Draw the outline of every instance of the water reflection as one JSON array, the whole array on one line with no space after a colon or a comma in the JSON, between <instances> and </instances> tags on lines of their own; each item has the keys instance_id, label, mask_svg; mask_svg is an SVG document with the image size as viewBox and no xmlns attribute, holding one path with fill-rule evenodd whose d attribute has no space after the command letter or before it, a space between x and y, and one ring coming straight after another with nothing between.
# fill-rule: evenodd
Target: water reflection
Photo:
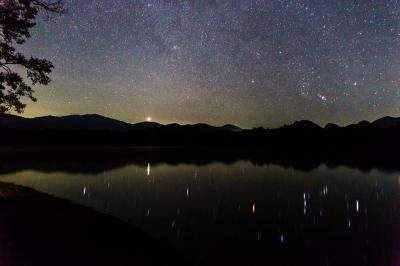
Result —
<instances>
[{"instance_id":1,"label":"water reflection","mask_svg":"<svg viewBox=\"0 0 400 266\"><path fill-rule=\"evenodd\" d=\"M107 170L99 163L99 171L43 171L38 169L14 171L1 175L1 180L29 186L44 192L72 200L118 217L142 229L166 243L188 253L209 265L256 265L260 261L274 265L397 265L400 252L400 221L399 216L400 200L399 173L384 173L375 169L367 173L343 166L332 169L322 165L312 171L306 172L274 165L257 166L247 160L228 164L217 162L203 165L189 164L170 164L148 162L133 162ZM73 164L76 170L86 167L84 162Z\"/></svg>"}]
</instances>

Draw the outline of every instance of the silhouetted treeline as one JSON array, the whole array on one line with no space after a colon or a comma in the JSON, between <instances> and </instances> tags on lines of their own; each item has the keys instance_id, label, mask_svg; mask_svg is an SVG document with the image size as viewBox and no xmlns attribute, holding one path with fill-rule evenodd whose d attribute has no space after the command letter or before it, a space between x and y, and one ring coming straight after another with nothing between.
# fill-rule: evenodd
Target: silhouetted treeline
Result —
<instances>
[{"instance_id":1,"label":"silhouetted treeline","mask_svg":"<svg viewBox=\"0 0 400 266\"><path fill-rule=\"evenodd\" d=\"M169 125L158 128L151 128L139 130L127 131L97 130L40 130L34 131L11 129L0 129L0 145L5 146L125 146L180 146L227 147L261 149L269 152L285 150L295 150L307 153L349 151L374 151L391 152L400 147L400 124L386 129L367 122L363 122L345 127L339 127L331 124L323 128L308 121L299 121L291 125L276 129L268 129L258 128L250 130L233 131L227 130L217 130L207 125L193 125L189 126Z\"/></svg>"},{"instance_id":2,"label":"silhouetted treeline","mask_svg":"<svg viewBox=\"0 0 400 266\"><path fill-rule=\"evenodd\" d=\"M256 164L274 163L303 170L310 170L324 163L332 167L343 164L365 170L376 168L387 171L393 171L400 170L400 157L396 156L400 145L400 125L384 128L367 122L363 122L345 127L340 127L330 124L323 128L308 121L300 121L291 125L276 129L257 129L237 131L211 129L206 125L181 126L175 125L132 131L88 130L73 131L61 130L46 130L32 131L4 129L0 131L0 145L16 148L40 146L41 147L56 147L73 148L59 151L55 154L48 150L36 151L23 160L26 156L26 148L19 154L14 148L12 152L0 152L0 159L11 168L13 164L17 169L26 164L45 170L49 168L49 164L39 167L43 160L52 161L52 166L56 168L58 159L61 168L74 169L74 163L66 165L65 157L74 158L81 162L85 162L89 172L98 170L99 161L103 159L105 168L114 168L130 163L146 164L148 162L156 163L166 162L171 164L186 163L205 164L215 161L230 163L239 160L248 160ZM117 148L140 147L176 147L172 149L161 149L156 150L136 149L123 152ZM100 148L95 152L81 150L82 146ZM112 151L103 147L117 147ZM1 169L6 172L13 169ZM42 158L35 163L36 158ZM94 165L91 169L91 160ZM80 172L83 167L79 166Z\"/></svg>"},{"instance_id":3,"label":"silhouetted treeline","mask_svg":"<svg viewBox=\"0 0 400 266\"><path fill-rule=\"evenodd\" d=\"M387 172L400 171L400 157L388 155L372 154L360 154L354 157L354 153L346 154L334 154L310 153L306 154L294 151L270 152L268 150L256 149L221 148L194 148L180 147L151 148L97 147L82 148L84 147L58 148L28 147L26 148L0 148L0 174L7 174L24 170L34 170L46 172L58 171L70 173L97 174L116 169L132 164L144 167L149 163L154 167L160 164L176 165L183 164L192 164L201 166L217 162L227 164L231 164L244 160L260 166L270 164L274 164L292 168L303 171L310 171L324 164L331 168L344 165L364 171L375 169Z\"/></svg>"}]
</instances>

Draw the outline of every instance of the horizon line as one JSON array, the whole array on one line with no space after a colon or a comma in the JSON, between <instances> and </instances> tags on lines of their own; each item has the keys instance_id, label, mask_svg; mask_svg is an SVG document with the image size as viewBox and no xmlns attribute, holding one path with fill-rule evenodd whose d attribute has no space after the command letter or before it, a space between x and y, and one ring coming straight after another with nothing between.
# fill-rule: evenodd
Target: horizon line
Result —
<instances>
[{"instance_id":1,"label":"horizon line","mask_svg":"<svg viewBox=\"0 0 400 266\"><path fill-rule=\"evenodd\" d=\"M400 117L391 116L389 115L383 116L373 120L374 121L369 121L364 119L357 122L347 124L343 126L339 125L335 123L329 122L324 125L320 124L308 119L304 119L296 120L287 124L283 124L277 127L273 127L255 126L250 128L241 126L237 124L233 123L225 123L220 126L204 122L191 123L181 124L177 122L167 123L163 123L155 121L146 121L146 119L142 121L134 122L130 122L126 121L116 118L96 113L71 114L63 115L46 115L30 117L23 116L22 114L4 113L2 114L16 116L28 119L42 118L45 117L54 117L59 118L71 116L99 116L128 124L133 125L141 123L151 123L158 124L163 126L172 125L176 124L181 126L196 125L208 125L214 127L222 127L230 125L238 127L241 129L249 130L258 128L271 129L278 129L287 126L292 125L297 122L308 121L319 126L319 127L324 128L331 123L340 127L346 127L346 126L358 124L365 121L369 123L372 123L383 118L400 118Z\"/></svg>"}]
</instances>

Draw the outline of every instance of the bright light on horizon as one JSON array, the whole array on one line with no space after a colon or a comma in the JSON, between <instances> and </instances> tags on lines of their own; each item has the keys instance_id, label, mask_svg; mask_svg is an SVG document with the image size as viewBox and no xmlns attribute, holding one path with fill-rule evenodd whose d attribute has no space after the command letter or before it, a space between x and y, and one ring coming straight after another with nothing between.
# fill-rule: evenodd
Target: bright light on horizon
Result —
<instances>
[{"instance_id":1,"label":"bright light on horizon","mask_svg":"<svg viewBox=\"0 0 400 266\"><path fill-rule=\"evenodd\" d=\"M149 116L145 119L149 122L153 121L151 120L153 119Z\"/></svg>"}]
</instances>

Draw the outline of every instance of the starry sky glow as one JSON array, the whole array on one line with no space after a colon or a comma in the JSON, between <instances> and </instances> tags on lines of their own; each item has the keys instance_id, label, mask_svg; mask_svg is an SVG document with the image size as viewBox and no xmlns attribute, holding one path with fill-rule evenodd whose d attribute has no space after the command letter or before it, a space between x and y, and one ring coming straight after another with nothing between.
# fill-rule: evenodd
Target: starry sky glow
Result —
<instances>
[{"instance_id":1,"label":"starry sky glow","mask_svg":"<svg viewBox=\"0 0 400 266\"><path fill-rule=\"evenodd\" d=\"M202 122L218 125L232 123L245 127L263 126L274 127L302 119L312 120L323 125L329 122L345 124L365 119L370 120L386 115L400 116L400 1L394 0L151 0L66 0L68 13L50 22L39 20L32 33L32 37L21 49L29 54L50 59L56 67L52 75L53 81L49 86L36 88L37 103L30 103L23 115L28 116L97 113L130 122L144 121L148 117L163 123L193 123Z\"/></svg>"}]
</instances>

